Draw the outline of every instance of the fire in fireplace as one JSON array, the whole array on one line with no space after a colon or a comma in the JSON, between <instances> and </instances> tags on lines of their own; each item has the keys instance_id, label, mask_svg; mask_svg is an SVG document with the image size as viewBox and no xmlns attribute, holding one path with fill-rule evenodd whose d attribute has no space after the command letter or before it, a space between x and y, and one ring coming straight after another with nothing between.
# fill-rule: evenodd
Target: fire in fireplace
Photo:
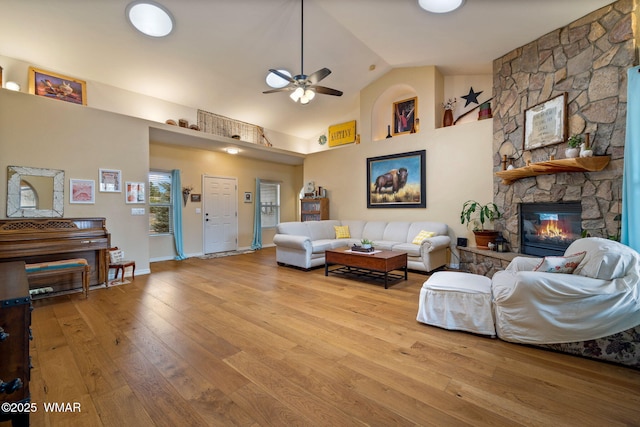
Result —
<instances>
[{"instance_id":1,"label":"fire in fireplace","mask_svg":"<svg viewBox=\"0 0 640 427\"><path fill-rule=\"evenodd\" d=\"M520 221L521 253L535 256L562 255L571 243L581 237L581 202L573 203L524 203L520 205Z\"/></svg>"}]
</instances>

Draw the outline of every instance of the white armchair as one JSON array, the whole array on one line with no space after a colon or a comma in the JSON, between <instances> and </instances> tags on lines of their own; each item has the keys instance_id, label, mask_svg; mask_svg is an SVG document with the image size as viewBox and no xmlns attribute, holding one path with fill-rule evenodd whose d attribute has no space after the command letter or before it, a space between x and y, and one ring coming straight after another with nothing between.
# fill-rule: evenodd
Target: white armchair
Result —
<instances>
[{"instance_id":1,"label":"white armchair","mask_svg":"<svg viewBox=\"0 0 640 427\"><path fill-rule=\"evenodd\" d=\"M565 256L584 253L582 260L568 266L576 269L571 273L557 273L534 270L544 259L519 257L515 258L505 270L495 274L492 279L493 306L498 337L507 341L538 345L543 344L576 343L608 337L638 327L640 323L640 254L625 245L603 238L584 238L573 242L565 252ZM616 357L640 364L640 338L636 335L632 342L626 342L623 350L627 354ZM560 271L568 263L583 256L579 255L571 260L548 256L545 260L558 265Z\"/></svg>"}]
</instances>

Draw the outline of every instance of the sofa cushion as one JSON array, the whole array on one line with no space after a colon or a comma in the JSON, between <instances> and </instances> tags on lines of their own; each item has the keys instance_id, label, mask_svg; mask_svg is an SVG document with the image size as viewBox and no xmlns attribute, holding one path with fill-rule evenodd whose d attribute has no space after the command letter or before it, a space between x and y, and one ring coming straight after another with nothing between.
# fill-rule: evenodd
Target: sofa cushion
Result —
<instances>
[{"instance_id":1,"label":"sofa cushion","mask_svg":"<svg viewBox=\"0 0 640 427\"><path fill-rule=\"evenodd\" d=\"M334 226L341 224L337 221L333 220L324 220L322 221L309 221L305 222L309 230L308 234L313 241L317 240L326 239L335 239L335 233Z\"/></svg>"},{"instance_id":2,"label":"sofa cushion","mask_svg":"<svg viewBox=\"0 0 640 427\"><path fill-rule=\"evenodd\" d=\"M334 239L323 239L317 240L312 242L312 253L323 253L327 250L330 250L346 246L344 240Z\"/></svg>"},{"instance_id":3,"label":"sofa cushion","mask_svg":"<svg viewBox=\"0 0 640 427\"><path fill-rule=\"evenodd\" d=\"M351 238L349 227L350 226L344 225L340 225L342 226L334 226L335 231L336 235L335 234L336 239L346 239Z\"/></svg>"},{"instance_id":4,"label":"sofa cushion","mask_svg":"<svg viewBox=\"0 0 640 427\"><path fill-rule=\"evenodd\" d=\"M550 256L544 257L540 263L535 267L533 271L547 272L552 273L557 273L572 274L585 256L586 252L582 252L566 256Z\"/></svg>"},{"instance_id":5,"label":"sofa cushion","mask_svg":"<svg viewBox=\"0 0 640 427\"><path fill-rule=\"evenodd\" d=\"M395 245L396 245L400 242L395 241L379 240L373 242L373 246L374 246L376 250L380 250L391 251Z\"/></svg>"},{"instance_id":6,"label":"sofa cushion","mask_svg":"<svg viewBox=\"0 0 640 427\"><path fill-rule=\"evenodd\" d=\"M359 241L362 237L362 233L365 225L367 221L361 220L341 220L341 225L349 227L350 235L352 239L356 239Z\"/></svg>"},{"instance_id":7,"label":"sofa cushion","mask_svg":"<svg viewBox=\"0 0 640 427\"><path fill-rule=\"evenodd\" d=\"M383 235L382 240L387 241L402 242L406 242L411 241L407 239L410 222L393 221L388 223L385 228Z\"/></svg>"},{"instance_id":8,"label":"sofa cushion","mask_svg":"<svg viewBox=\"0 0 640 427\"><path fill-rule=\"evenodd\" d=\"M432 231L437 235L441 235L448 236L448 227L445 223L426 221L420 221L418 222L412 222L408 230L408 234L404 241L411 242L416 235L422 230Z\"/></svg>"},{"instance_id":9,"label":"sofa cushion","mask_svg":"<svg viewBox=\"0 0 640 427\"><path fill-rule=\"evenodd\" d=\"M298 235L310 237L309 230L305 222L283 222L276 225L277 234Z\"/></svg>"},{"instance_id":10,"label":"sofa cushion","mask_svg":"<svg viewBox=\"0 0 640 427\"><path fill-rule=\"evenodd\" d=\"M422 241L428 238L435 236L435 232L422 230L414 238L412 241L413 244L419 245L423 242Z\"/></svg>"},{"instance_id":11,"label":"sofa cushion","mask_svg":"<svg viewBox=\"0 0 640 427\"><path fill-rule=\"evenodd\" d=\"M384 233L387 223L383 221L368 221L364 226L362 233L361 238L366 238L373 241L380 241L384 239Z\"/></svg>"},{"instance_id":12,"label":"sofa cushion","mask_svg":"<svg viewBox=\"0 0 640 427\"><path fill-rule=\"evenodd\" d=\"M420 246L412 243L398 243L392 246L392 250L395 251L406 252L409 257L421 257Z\"/></svg>"},{"instance_id":13,"label":"sofa cushion","mask_svg":"<svg viewBox=\"0 0 640 427\"><path fill-rule=\"evenodd\" d=\"M602 238L585 238L574 241L567 249L564 253L572 253L585 251L586 253L584 258L574 272L576 274L597 279L608 280L613 280L625 276L629 267L636 265L637 259L637 253L621 243Z\"/></svg>"}]
</instances>

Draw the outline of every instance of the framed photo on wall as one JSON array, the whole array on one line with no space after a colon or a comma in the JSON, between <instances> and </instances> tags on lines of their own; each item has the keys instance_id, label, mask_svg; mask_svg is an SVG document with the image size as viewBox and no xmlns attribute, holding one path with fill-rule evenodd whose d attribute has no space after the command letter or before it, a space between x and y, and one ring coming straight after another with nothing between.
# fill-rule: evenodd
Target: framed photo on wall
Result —
<instances>
[{"instance_id":1,"label":"framed photo on wall","mask_svg":"<svg viewBox=\"0 0 640 427\"><path fill-rule=\"evenodd\" d=\"M426 208L426 150L368 158L367 159L367 208Z\"/></svg>"},{"instance_id":2,"label":"framed photo on wall","mask_svg":"<svg viewBox=\"0 0 640 427\"><path fill-rule=\"evenodd\" d=\"M414 127L415 119L417 116L417 96L393 103L392 121L393 125L393 135L409 134Z\"/></svg>"},{"instance_id":3,"label":"framed photo on wall","mask_svg":"<svg viewBox=\"0 0 640 427\"><path fill-rule=\"evenodd\" d=\"M69 188L70 200L68 201L72 204L95 204L95 180L75 179L70 179Z\"/></svg>"},{"instance_id":4,"label":"framed photo on wall","mask_svg":"<svg viewBox=\"0 0 640 427\"><path fill-rule=\"evenodd\" d=\"M82 80L43 70L33 67L29 67L29 93L45 97L83 105L87 105L86 94L86 82Z\"/></svg>"},{"instance_id":5,"label":"framed photo on wall","mask_svg":"<svg viewBox=\"0 0 640 427\"><path fill-rule=\"evenodd\" d=\"M125 189L126 204L141 204L145 203L145 184L140 182L126 182Z\"/></svg>"},{"instance_id":6,"label":"framed photo on wall","mask_svg":"<svg viewBox=\"0 0 640 427\"><path fill-rule=\"evenodd\" d=\"M568 129L567 96L566 92L525 110L524 123L524 137L523 150L529 150L563 142L567 139Z\"/></svg>"},{"instance_id":7,"label":"framed photo on wall","mask_svg":"<svg viewBox=\"0 0 640 427\"><path fill-rule=\"evenodd\" d=\"M100 192L122 192L121 181L121 170L105 169L99 169L99 176Z\"/></svg>"}]
</instances>

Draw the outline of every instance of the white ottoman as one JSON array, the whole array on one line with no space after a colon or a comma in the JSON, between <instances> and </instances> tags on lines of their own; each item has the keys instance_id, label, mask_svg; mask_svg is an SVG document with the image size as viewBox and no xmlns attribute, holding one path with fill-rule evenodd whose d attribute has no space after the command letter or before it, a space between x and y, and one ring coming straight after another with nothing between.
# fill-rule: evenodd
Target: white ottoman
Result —
<instances>
[{"instance_id":1,"label":"white ottoman","mask_svg":"<svg viewBox=\"0 0 640 427\"><path fill-rule=\"evenodd\" d=\"M460 272L436 272L424 283L420 293L419 307L416 321L448 329L465 331L480 334L495 336L496 334L491 301L491 279L484 276Z\"/></svg>"}]
</instances>

